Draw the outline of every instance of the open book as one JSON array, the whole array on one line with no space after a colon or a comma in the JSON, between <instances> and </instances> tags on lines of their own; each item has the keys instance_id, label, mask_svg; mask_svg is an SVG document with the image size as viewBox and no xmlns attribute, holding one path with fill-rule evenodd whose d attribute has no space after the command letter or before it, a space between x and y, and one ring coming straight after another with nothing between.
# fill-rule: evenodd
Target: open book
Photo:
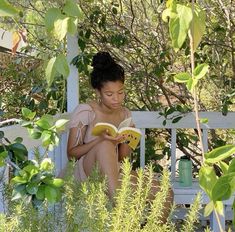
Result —
<instances>
[{"instance_id":1,"label":"open book","mask_svg":"<svg viewBox=\"0 0 235 232\"><path fill-rule=\"evenodd\" d=\"M128 118L123 121L122 121L118 127L118 128L112 124L108 123L100 122L101 123L96 123L93 129L92 130L92 135L97 136L98 136L104 132L107 131L109 135L115 137L118 135L127 135L125 139L122 141L120 142L127 142L128 145L134 150L135 150L140 140L141 136L141 132L139 129L135 128L129 126L132 120L131 118Z\"/></svg>"}]
</instances>

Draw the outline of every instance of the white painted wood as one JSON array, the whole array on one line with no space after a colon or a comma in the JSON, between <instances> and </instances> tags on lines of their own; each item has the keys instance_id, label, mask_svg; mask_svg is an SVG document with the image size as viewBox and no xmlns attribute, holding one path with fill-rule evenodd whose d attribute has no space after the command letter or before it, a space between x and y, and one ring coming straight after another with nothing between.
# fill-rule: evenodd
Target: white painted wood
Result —
<instances>
[{"instance_id":1,"label":"white painted wood","mask_svg":"<svg viewBox=\"0 0 235 232\"><path fill-rule=\"evenodd\" d=\"M70 64L73 58L78 55L78 47L77 36L72 36L68 35L67 38L67 60L70 66L70 73L67 80L67 110L68 112L72 112L74 108L78 105L79 101L79 76L77 68L74 65Z\"/></svg>"},{"instance_id":2,"label":"white painted wood","mask_svg":"<svg viewBox=\"0 0 235 232\"><path fill-rule=\"evenodd\" d=\"M168 121L166 125L164 127L162 121L163 123L164 118L163 117L159 115L159 112L155 112L149 111L150 112L137 111L133 111L132 113L135 123L136 127L141 128L178 128L178 129L183 128L196 128L196 125L194 113L186 113L182 119L179 122L175 123L171 123L171 121ZM223 116L221 112L199 112L200 118L208 118L208 121L209 120L207 124L200 124L201 129L202 128L208 129L225 128L223 129L235 128L235 112L230 112L226 115L228 116Z\"/></svg>"},{"instance_id":3,"label":"white painted wood","mask_svg":"<svg viewBox=\"0 0 235 232\"><path fill-rule=\"evenodd\" d=\"M203 144L204 152L207 152L208 150L208 130L207 129L203 129L202 135L203 137L202 136Z\"/></svg>"},{"instance_id":4,"label":"white painted wood","mask_svg":"<svg viewBox=\"0 0 235 232\"><path fill-rule=\"evenodd\" d=\"M175 180L176 164L176 129L172 128L174 129L171 129L171 180L173 181Z\"/></svg>"},{"instance_id":5,"label":"white painted wood","mask_svg":"<svg viewBox=\"0 0 235 232\"><path fill-rule=\"evenodd\" d=\"M142 136L140 142L140 167L144 168L145 164L145 128L143 129L141 129Z\"/></svg>"},{"instance_id":6,"label":"white painted wood","mask_svg":"<svg viewBox=\"0 0 235 232\"><path fill-rule=\"evenodd\" d=\"M32 139L28 136L28 132L27 129L22 127L23 126L17 125L12 125L14 126L9 126L0 128L0 130L4 132L6 138L7 138L12 142L17 137L22 137L23 139L23 143L29 150L34 148L35 147L40 146L41 142L40 140L36 140Z\"/></svg>"}]
</instances>

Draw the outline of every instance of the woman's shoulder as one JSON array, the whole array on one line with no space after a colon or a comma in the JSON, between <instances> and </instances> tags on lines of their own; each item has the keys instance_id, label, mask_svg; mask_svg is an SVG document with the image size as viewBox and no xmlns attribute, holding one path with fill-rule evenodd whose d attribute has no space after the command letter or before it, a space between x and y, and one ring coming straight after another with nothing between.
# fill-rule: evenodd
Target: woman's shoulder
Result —
<instances>
[{"instance_id":1,"label":"woman's shoulder","mask_svg":"<svg viewBox=\"0 0 235 232\"><path fill-rule=\"evenodd\" d=\"M74 110L71 115L70 120L70 128L73 127L77 127L81 122L84 125L89 125L93 120L95 116L95 114L93 108L87 103L82 103L84 104L79 104Z\"/></svg>"},{"instance_id":2,"label":"woman's shoulder","mask_svg":"<svg viewBox=\"0 0 235 232\"><path fill-rule=\"evenodd\" d=\"M93 109L89 103L83 103L81 104L80 104L74 109L73 114L74 112L89 111L93 111Z\"/></svg>"},{"instance_id":3,"label":"woman's shoulder","mask_svg":"<svg viewBox=\"0 0 235 232\"><path fill-rule=\"evenodd\" d=\"M128 118L132 116L131 112L128 108L123 106L123 111L126 119L127 118Z\"/></svg>"}]
</instances>

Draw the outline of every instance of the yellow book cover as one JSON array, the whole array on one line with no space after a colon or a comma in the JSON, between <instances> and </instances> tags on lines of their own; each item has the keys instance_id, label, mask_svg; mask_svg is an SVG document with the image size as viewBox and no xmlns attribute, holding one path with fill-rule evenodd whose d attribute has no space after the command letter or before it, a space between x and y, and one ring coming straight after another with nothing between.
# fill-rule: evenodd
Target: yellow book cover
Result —
<instances>
[{"instance_id":1,"label":"yellow book cover","mask_svg":"<svg viewBox=\"0 0 235 232\"><path fill-rule=\"evenodd\" d=\"M140 140L141 136L141 132L139 129L131 127L129 127L130 124L132 119L131 118L127 118L129 119L125 119L122 123L121 121L120 125L117 127L110 123L106 123L100 122L101 123L96 123L93 129L92 130L92 135L97 136L98 136L107 130L109 135L115 137L118 135L126 135L126 139L123 141L121 142L127 142L128 145L134 150L135 150Z\"/></svg>"}]
</instances>

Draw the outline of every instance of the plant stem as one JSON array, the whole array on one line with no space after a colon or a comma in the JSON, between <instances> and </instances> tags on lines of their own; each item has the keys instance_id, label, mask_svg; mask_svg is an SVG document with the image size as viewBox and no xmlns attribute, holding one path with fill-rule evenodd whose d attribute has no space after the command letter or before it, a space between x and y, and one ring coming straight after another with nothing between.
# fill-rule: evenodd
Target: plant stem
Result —
<instances>
[{"instance_id":1,"label":"plant stem","mask_svg":"<svg viewBox=\"0 0 235 232\"><path fill-rule=\"evenodd\" d=\"M214 210L216 217L219 227L220 232L224 232L224 231L221 225L219 216L216 210Z\"/></svg>"},{"instance_id":2,"label":"plant stem","mask_svg":"<svg viewBox=\"0 0 235 232\"><path fill-rule=\"evenodd\" d=\"M198 132L199 140L201 148L202 156L202 161L204 164L204 148L202 138L202 133L200 127L200 121L198 107L197 90L196 85L193 89L193 90L194 108L196 120L196 125ZM193 31L191 30L189 31L190 45L190 51L191 69L192 79L194 79L194 75L193 72L195 68L194 50L194 46L193 35L192 36ZM194 0L192 0L192 12L194 12Z\"/></svg>"},{"instance_id":3,"label":"plant stem","mask_svg":"<svg viewBox=\"0 0 235 232\"><path fill-rule=\"evenodd\" d=\"M204 163L204 150L202 138L202 133L200 127L200 121L198 107L198 101L197 90L196 85L193 89L193 90L194 108L196 120L196 124L198 132L199 139L202 153L202 163ZM192 79L194 79L194 75L193 72L195 68L194 50L194 48L193 32L192 30L189 30L190 46L190 53L191 65L191 69ZM223 231L218 213L214 210L219 227L220 231L220 232L224 232ZM194 16L194 0L192 0L192 6L193 18Z\"/></svg>"}]
</instances>

